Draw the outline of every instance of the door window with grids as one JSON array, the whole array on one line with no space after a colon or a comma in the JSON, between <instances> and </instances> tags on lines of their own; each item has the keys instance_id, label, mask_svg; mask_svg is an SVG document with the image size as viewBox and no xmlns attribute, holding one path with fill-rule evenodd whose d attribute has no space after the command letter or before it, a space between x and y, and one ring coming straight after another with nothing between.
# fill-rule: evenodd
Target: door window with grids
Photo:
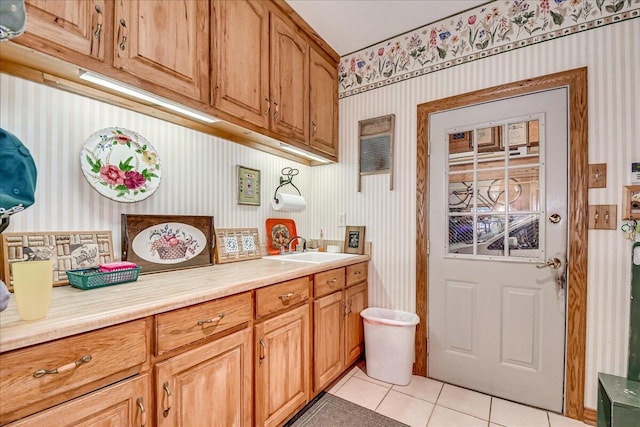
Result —
<instances>
[{"instance_id":1,"label":"door window with grids","mask_svg":"<svg viewBox=\"0 0 640 427\"><path fill-rule=\"evenodd\" d=\"M446 175L448 190L448 256L483 258L495 260L537 261L544 258L543 232L544 196L540 180L544 175L544 163L541 158L544 115L513 119L502 123L489 123L465 130L454 129L447 133L448 153L448 163Z\"/></svg>"}]
</instances>

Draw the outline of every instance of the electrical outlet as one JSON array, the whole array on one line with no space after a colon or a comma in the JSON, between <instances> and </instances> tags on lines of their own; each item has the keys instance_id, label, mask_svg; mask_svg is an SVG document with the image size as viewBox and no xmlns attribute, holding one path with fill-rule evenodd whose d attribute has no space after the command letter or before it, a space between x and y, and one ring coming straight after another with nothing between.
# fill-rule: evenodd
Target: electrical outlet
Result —
<instances>
[{"instance_id":1,"label":"electrical outlet","mask_svg":"<svg viewBox=\"0 0 640 427\"><path fill-rule=\"evenodd\" d=\"M346 225L346 213L338 213L338 226L343 227L347 226Z\"/></svg>"},{"instance_id":2,"label":"electrical outlet","mask_svg":"<svg viewBox=\"0 0 640 427\"><path fill-rule=\"evenodd\" d=\"M588 226L591 229L605 229L614 230L616 229L617 215L617 205L589 205Z\"/></svg>"}]
</instances>

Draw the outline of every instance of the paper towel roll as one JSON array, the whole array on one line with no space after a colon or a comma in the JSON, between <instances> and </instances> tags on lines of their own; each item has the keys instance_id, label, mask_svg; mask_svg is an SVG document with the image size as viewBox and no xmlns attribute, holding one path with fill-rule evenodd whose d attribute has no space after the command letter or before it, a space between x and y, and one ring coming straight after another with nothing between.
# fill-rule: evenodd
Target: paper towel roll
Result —
<instances>
[{"instance_id":1,"label":"paper towel roll","mask_svg":"<svg viewBox=\"0 0 640 427\"><path fill-rule=\"evenodd\" d=\"M304 210L306 206L306 202L303 196L298 195L288 194L277 192L275 198L271 202L272 208L277 211L299 211Z\"/></svg>"}]
</instances>

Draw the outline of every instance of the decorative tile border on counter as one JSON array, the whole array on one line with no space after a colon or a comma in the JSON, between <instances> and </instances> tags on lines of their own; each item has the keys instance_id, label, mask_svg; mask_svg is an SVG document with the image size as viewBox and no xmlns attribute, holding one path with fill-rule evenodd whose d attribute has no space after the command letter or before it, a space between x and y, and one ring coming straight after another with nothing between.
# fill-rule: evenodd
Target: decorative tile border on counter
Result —
<instances>
[{"instance_id":1,"label":"decorative tile border on counter","mask_svg":"<svg viewBox=\"0 0 640 427\"><path fill-rule=\"evenodd\" d=\"M500 0L416 29L341 58L339 66L339 97L343 98L437 71L520 48L612 24L640 17L640 0Z\"/></svg>"}]
</instances>

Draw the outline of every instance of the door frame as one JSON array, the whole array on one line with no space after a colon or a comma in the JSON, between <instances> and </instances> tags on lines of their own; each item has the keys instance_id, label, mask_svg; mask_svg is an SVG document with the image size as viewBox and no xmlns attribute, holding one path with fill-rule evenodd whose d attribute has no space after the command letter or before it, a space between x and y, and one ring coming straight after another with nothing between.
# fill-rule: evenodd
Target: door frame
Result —
<instances>
[{"instance_id":1,"label":"door frame","mask_svg":"<svg viewBox=\"0 0 640 427\"><path fill-rule=\"evenodd\" d=\"M427 345L426 340L428 328L428 280L429 160L429 115L433 113L540 91L564 87L568 88L569 127L568 160L569 181L568 186L568 241L567 256L568 284L566 320L566 345L564 403L564 415L576 419L583 420L584 404L587 289L587 262L588 246L587 236L588 188L588 129L587 68L583 67L444 98L418 105L416 189L416 312L422 320L417 326L415 338L415 355L414 374L427 376Z\"/></svg>"}]
</instances>

